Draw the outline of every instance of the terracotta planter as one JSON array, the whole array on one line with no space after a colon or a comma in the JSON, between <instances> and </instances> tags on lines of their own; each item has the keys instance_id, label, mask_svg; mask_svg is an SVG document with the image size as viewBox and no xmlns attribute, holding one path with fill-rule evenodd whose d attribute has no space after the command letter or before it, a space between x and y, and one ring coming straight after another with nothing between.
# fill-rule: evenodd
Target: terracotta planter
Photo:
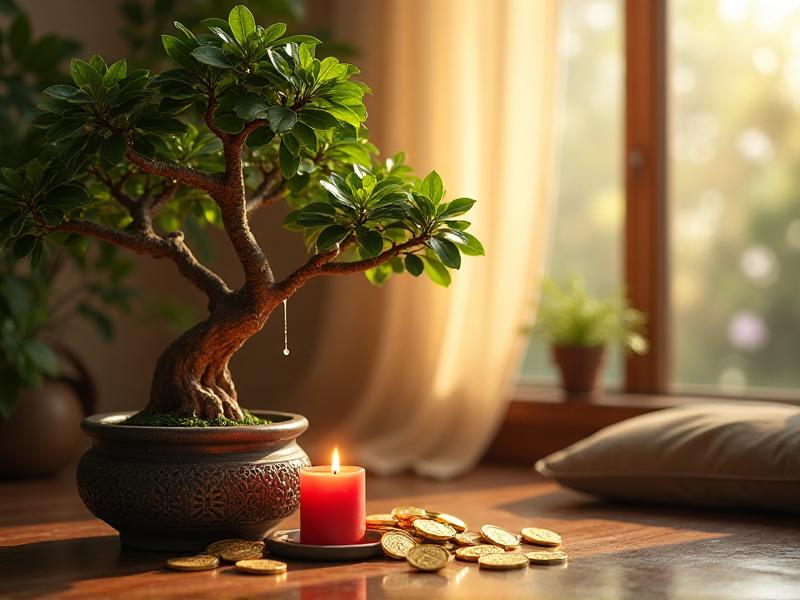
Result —
<instances>
[{"instance_id":1,"label":"terracotta planter","mask_svg":"<svg viewBox=\"0 0 800 600\"><path fill-rule=\"evenodd\" d=\"M253 411L255 415L273 420L272 424L255 426L192 428L123 426L116 424L134 413L111 413L92 416L83 421L83 430L93 438L93 447L81 457L77 474L80 496L90 511L120 532L121 543L125 546L151 550L199 551L215 540L238 537L252 539L261 538L282 519L292 514L299 505L299 469L310 464L307 456L294 440L309 426L306 417L289 413Z\"/></svg>"},{"instance_id":2,"label":"terracotta planter","mask_svg":"<svg viewBox=\"0 0 800 600\"><path fill-rule=\"evenodd\" d=\"M593 393L599 389L600 373L606 362L607 350L605 346L588 347L576 346L554 346L552 349L553 359L560 369L562 380L562 386L567 395L585 395Z\"/></svg>"}]
</instances>

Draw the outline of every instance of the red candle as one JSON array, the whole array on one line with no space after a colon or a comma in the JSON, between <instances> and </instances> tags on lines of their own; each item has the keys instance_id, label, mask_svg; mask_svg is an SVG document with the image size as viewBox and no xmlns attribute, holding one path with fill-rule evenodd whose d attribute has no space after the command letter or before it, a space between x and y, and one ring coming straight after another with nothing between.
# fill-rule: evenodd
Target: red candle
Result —
<instances>
[{"instance_id":1,"label":"red candle","mask_svg":"<svg viewBox=\"0 0 800 600\"><path fill-rule=\"evenodd\" d=\"M345 545L362 543L365 533L366 516L365 497L365 470L361 467L339 465L338 449L334 449L332 465L303 468L300 472L300 493L301 543L319 545Z\"/></svg>"}]
</instances>

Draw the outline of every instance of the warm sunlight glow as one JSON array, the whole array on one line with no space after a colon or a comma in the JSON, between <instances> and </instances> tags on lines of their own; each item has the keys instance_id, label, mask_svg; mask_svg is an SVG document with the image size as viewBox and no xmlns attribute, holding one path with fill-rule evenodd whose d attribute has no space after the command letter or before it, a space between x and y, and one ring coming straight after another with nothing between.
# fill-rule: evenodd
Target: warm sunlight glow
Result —
<instances>
[{"instance_id":1,"label":"warm sunlight glow","mask_svg":"<svg viewBox=\"0 0 800 600\"><path fill-rule=\"evenodd\" d=\"M340 469L340 461L338 447L335 447L332 455L331 470L333 474L337 474Z\"/></svg>"}]
</instances>

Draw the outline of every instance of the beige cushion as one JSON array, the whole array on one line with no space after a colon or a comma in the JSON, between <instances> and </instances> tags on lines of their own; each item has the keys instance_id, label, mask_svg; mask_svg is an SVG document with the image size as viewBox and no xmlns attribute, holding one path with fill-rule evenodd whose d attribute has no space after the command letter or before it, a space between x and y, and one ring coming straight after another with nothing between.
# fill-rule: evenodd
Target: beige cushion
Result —
<instances>
[{"instance_id":1,"label":"beige cushion","mask_svg":"<svg viewBox=\"0 0 800 600\"><path fill-rule=\"evenodd\" d=\"M689 405L653 412L612 425L581 441L538 461L535 468L538 472L576 490L611 498L708 506L739 506L800 511L800 408L791 405L761 402L721 402Z\"/></svg>"}]
</instances>

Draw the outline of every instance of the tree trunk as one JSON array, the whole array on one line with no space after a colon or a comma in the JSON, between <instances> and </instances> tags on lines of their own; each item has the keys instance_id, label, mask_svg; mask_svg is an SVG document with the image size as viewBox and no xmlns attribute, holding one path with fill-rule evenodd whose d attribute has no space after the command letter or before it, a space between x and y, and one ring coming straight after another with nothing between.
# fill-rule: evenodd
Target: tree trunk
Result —
<instances>
[{"instance_id":1,"label":"tree trunk","mask_svg":"<svg viewBox=\"0 0 800 600\"><path fill-rule=\"evenodd\" d=\"M180 416L195 416L211 421L221 416L236 420L242 419L243 415L237 401L237 394L228 366L229 359L247 340L262 329L273 308L258 310L254 302L241 293L227 299L214 309L206 320L198 324L177 338L158 359L153 377L150 402L143 412L148 414L163 413L176 413Z\"/></svg>"}]
</instances>

